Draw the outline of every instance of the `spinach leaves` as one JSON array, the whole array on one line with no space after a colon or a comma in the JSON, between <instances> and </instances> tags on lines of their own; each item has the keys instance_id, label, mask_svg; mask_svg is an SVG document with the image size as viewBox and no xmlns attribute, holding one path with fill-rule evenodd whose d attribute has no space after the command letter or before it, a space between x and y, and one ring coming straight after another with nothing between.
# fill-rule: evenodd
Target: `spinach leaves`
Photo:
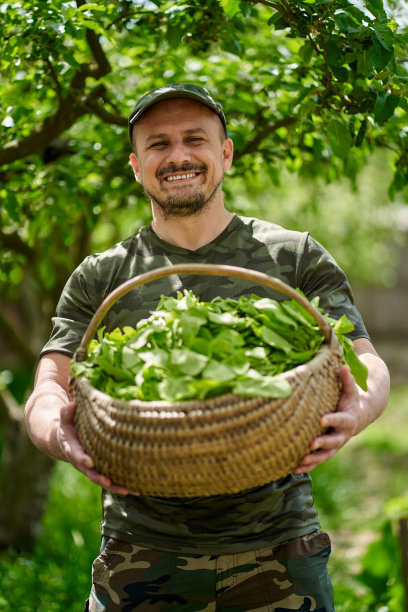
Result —
<instances>
[{"instance_id":1,"label":"spinach leaves","mask_svg":"<svg viewBox=\"0 0 408 612\"><path fill-rule=\"evenodd\" d=\"M202 302L191 292L184 291L175 298L162 296L156 310L147 318L140 321L136 328L126 327L104 334L104 329L98 330L98 341L92 341L87 361L71 363L73 376L88 378L93 386L113 397L125 400L138 399L145 401L165 400L171 402L192 399L202 399L229 392L246 396L285 397L291 394L291 388L282 373L312 359L324 340L323 335L314 318L295 300L279 302L253 295L236 300L217 298L210 302ZM353 325L344 315L338 322L324 315L334 330L343 349L344 357L361 387L366 388L367 370L354 352L352 342L344 335L353 330ZM311 302L317 308L319 303L317 298Z\"/></svg>"}]
</instances>

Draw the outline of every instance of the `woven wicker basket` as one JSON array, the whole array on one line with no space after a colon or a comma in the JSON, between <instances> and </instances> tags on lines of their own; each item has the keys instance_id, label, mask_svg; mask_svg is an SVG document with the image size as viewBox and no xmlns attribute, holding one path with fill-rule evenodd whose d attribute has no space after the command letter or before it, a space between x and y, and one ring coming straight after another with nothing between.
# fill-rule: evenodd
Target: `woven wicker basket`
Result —
<instances>
[{"instance_id":1,"label":"woven wicker basket","mask_svg":"<svg viewBox=\"0 0 408 612\"><path fill-rule=\"evenodd\" d=\"M285 399L251 398L228 394L205 400L173 403L163 402L122 401L108 396L92 387L86 379L71 377L69 390L76 403L76 425L80 442L93 459L97 470L132 491L146 495L166 497L193 497L235 493L262 485L285 476L293 470L308 451L312 440L323 431L320 425L321 416L336 409L340 391L338 371L342 361L341 349L331 327L311 304L285 283L262 273L232 266L197 264L180 264L139 275L120 286L105 299L91 321L74 358L78 362L86 359L89 344L106 313L116 301L131 289L156 279L175 274L196 274L233 277L254 281L280 291L303 305L315 318L325 337L325 341L314 358L306 364L297 367L284 374L294 391Z\"/></svg>"}]
</instances>

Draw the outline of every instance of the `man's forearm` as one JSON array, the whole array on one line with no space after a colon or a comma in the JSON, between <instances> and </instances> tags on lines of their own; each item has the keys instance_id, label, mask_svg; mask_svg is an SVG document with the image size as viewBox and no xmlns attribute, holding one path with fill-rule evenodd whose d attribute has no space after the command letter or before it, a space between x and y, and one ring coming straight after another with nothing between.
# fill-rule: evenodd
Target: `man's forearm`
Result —
<instances>
[{"instance_id":1,"label":"man's forearm","mask_svg":"<svg viewBox=\"0 0 408 612\"><path fill-rule=\"evenodd\" d=\"M61 408L69 402L66 391L54 382L48 382L38 386L28 400L25 409L25 415L27 430L32 441L38 448L56 459L68 461L62 449L59 436L60 418L60 414Z\"/></svg>"},{"instance_id":2,"label":"man's forearm","mask_svg":"<svg viewBox=\"0 0 408 612\"><path fill-rule=\"evenodd\" d=\"M361 405L364 411L364 417L359 430L355 432L357 434L380 416L386 407L389 398L390 386L390 379L387 367L383 361L378 355L371 353L360 353L359 358L368 367L367 391L365 392L359 389L361 397Z\"/></svg>"}]
</instances>

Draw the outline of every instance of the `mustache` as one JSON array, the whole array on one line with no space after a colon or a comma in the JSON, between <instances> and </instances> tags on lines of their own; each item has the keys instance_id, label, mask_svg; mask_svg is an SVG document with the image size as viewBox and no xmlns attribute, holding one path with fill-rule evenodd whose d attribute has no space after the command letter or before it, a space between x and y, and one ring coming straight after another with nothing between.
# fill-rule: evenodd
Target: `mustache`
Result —
<instances>
[{"instance_id":1,"label":"mustache","mask_svg":"<svg viewBox=\"0 0 408 612\"><path fill-rule=\"evenodd\" d=\"M195 164L190 162L186 162L178 166L174 164L170 164L158 170L156 174L157 178L160 178L165 175L170 173L177 172L184 172L199 171L204 172L207 170L207 166L204 164Z\"/></svg>"}]
</instances>

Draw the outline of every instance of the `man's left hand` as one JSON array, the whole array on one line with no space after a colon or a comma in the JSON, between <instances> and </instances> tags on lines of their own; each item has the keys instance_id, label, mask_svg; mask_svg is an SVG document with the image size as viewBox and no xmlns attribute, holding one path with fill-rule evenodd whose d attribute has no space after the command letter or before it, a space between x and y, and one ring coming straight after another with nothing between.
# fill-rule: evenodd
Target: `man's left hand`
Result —
<instances>
[{"instance_id":1,"label":"man's left hand","mask_svg":"<svg viewBox=\"0 0 408 612\"><path fill-rule=\"evenodd\" d=\"M346 444L351 437L362 431L367 424L364 417L364 412L361 405L361 396L358 388L348 366L342 366L340 370L340 378L342 386L342 391L336 412L323 415L321 420L321 424L328 432L314 439L311 445L311 452L303 457L300 464L294 471L296 473L302 473L307 472L313 469L323 462L329 459L342 447Z\"/></svg>"}]
</instances>

